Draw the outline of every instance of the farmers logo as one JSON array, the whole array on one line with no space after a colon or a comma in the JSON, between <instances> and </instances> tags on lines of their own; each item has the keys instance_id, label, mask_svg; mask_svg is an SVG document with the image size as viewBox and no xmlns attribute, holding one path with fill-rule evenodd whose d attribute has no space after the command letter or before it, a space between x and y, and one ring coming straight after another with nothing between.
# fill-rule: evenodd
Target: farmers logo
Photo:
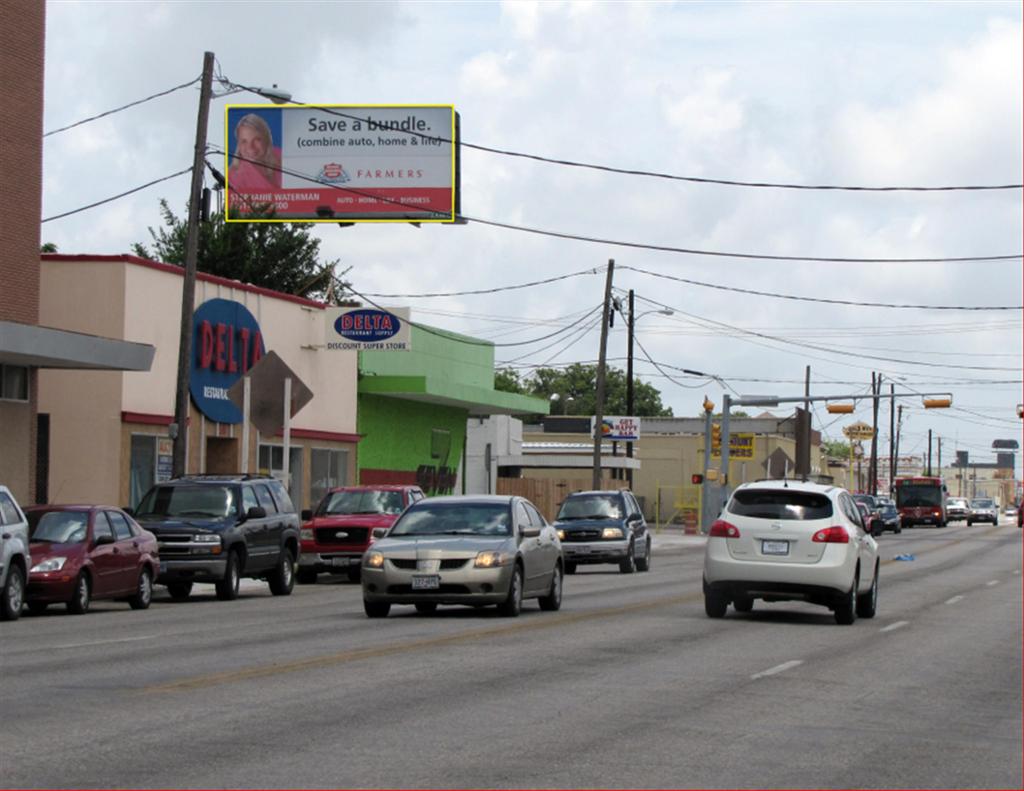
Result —
<instances>
[{"instance_id":1,"label":"farmers logo","mask_svg":"<svg viewBox=\"0 0 1024 791\"><path fill-rule=\"evenodd\" d=\"M393 314L381 310L369 309L362 309L344 313L337 318L334 323L334 330L340 335L350 340L365 342L377 342L386 340L397 334L401 328L401 319Z\"/></svg>"},{"instance_id":2,"label":"farmers logo","mask_svg":"<svg viewBox=\"0 0 1024 791\"><path fill-rule=\"evenodd\" d=\"M340 183L344 183L350 181L350 177L343 167L340 163L328 163L323 166L318 176L318 181L331 184Z\"/></svg>"}]
</instances>

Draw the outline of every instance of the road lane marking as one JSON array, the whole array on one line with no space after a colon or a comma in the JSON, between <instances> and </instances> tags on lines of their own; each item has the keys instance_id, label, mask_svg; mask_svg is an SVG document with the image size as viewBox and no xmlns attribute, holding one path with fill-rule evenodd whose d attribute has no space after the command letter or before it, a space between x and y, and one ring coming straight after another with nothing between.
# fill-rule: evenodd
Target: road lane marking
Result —
<instances>
[{"instance_id":1,"label":"road lane marking","mask_svg":"<svg viewBox=\"0 0 1024 791\"><path fill-rule=\"evenodd\" d=\"M966 598L962 595L956 595L947 600L946 600L945 604L953 604L958 602Z\"/></svg>"},{"instance_id":2,"label":"road lane marking","mask_svg":"<svg viewBox=\"0 0 1024 791\"><path fill-rule=\"evenodd\" d=\"M47 650L55 650L77 648L130 642L155 639L159 636L157 635L144 636L125 638L66 644L62 644L54 646Z\"/></svg>"},{"instance_id":3,"label":"road lane marking","mask_svg":"<svg viewBox=\"0 0 1024 791\"><path fill-rule=\"evenodd\" d=\"M887 632L895 630L900 628L909 624L909 621L897 621L881 629L880 628L880 632Z\"/></svg>"},{"instance_id":4,"label":"road lane marking","mask_svg":"<svg viewBox=\"0 0 1024 791\"><path fill-rule=\"evenodd\" d=\"M1000 584L1000 580L991 580L985 584L987 585L985 586L991 587Z\"/></svg>"},{"instance_id":5,"label":"road lane marking","mask_svg":"<svg viewBox=\"0 0 1024 791\"><path fill-rule=\"evenodd\" d=\"M803 660L790 660L767 670L754 674L750 678L753 680L777 674L793 668L803 664Z\"/></svg>"},{"instance_id":6,"label":"road lane marking","mask_svg":"<svg viewBox=\"0 0 1024 791\"><path fill-rule=\"evenodd\" d=\"M550 615L515 624L480 628L454 634L394 644L350 650L296 660L249 667L236 670L197 676L149 686L139 691L146 693L162 693L198 689L242 681L277 676L286 673L328 667L354 661L406 653L485 638L558 627L571 623L600 619L631 612L695 602L703 599L703 593L698 592L639 602L633 604L585 612Z\"/></svg>"}]
</instances>

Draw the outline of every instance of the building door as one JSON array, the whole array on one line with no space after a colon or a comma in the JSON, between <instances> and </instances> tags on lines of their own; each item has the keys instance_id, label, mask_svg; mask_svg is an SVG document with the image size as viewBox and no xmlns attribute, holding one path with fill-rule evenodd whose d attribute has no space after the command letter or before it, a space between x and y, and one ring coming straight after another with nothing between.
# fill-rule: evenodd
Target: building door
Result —
<instances>
[{"instance_id":1,"label":"building door","mask_svg":"<svg viewBox=\"0 0 1024 791\"><path fill-rule=\"evenodd\" d=\"M131 438L130 457L129 505L134 509L148 490L156 481L157 436L133 434Z\"/></svg>"},{"instance_id":2,"label":"building door","mask_svg":"<svg viewBox=\"0 0 1024 791\"><path fill-rule=\"evenodd\" d=\"M235 438L215 437L207 437L205 473L210 474L227 474L236 473L240 470L239 457L239 440Z\"/></svg>"},{"instance_id":3,"label":"building door","mask_svg":"<svg viewBox=\"0 0 1024 791\"><path fill-rule=\"evenodd\" d=\"M35 502L39 504L48 504L48 486L50 439L50 415L45 413L38 413L37 418L36 451Z\"/></svg>"}]
</instances>

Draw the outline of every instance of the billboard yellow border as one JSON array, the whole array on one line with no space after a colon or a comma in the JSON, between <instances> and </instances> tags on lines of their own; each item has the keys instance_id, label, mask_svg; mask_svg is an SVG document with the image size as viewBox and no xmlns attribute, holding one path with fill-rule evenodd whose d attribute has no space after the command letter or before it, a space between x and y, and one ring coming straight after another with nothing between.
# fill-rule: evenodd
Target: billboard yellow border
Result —
<instances>
[{"instance_id":1,"label":"billboard yellow border","mask_svg":"<svg viewBox=\"0 0 1024 791\"><path fill-rule=\"evenodd\" d=\"M456 182L456 112L454 104L359 104L243 103L245 104L226 104L224 112L224 134L225 222L274 223L290 222L295 223L377 223L382 224L405 223L429 223L452 224L457 221L456 210L457 192L460 186ZM229 214L230 199L229 172L230 131L228 117L230 110L240 108L275 109L300 108L312 109L321 108L370 108L385 109L426 108L430 109L445 108L450 109L450 128L449 139L451 143L450 171L451 189L450 218L359 218L346 216L327 218L267 218L263 219L231 218ZM325 185L337 189L344 190L344 188Z\"/></svg>"}]
</instances>

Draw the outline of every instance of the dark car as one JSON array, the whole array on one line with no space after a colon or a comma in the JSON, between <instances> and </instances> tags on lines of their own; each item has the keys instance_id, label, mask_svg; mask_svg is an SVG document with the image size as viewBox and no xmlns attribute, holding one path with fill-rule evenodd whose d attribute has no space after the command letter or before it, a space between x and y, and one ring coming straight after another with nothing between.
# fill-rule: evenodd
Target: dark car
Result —
<instances>
[{"instance_id":1,"label":"dark car","mask_svg":"<svg viewBox=\"0 0 1024 791\"><path fill-rule=\"evenodd\" d=\"M902 521L898 510L895 505L894 501L888 498L876 497L878 508L879 518L881 526L880 532L891 531L897 534L901 533L902 529Z\"/></svg>"},{"instance_id":2,"label":"dark car","mask_svg":"<svg viewBox=\"0 0 1024 791\"><path fill-rule=\"evenodd\" d=\"M25 597L29 610L39 615L52 603L64 603L72 614L85 614L94 599L113 599L126 601L134 609L148 609L152 596L152 586L159 569L157 541L153 534L143 529L121 509L107 506L83 505L41 505L27 508L31 562Z\"/></svg>"},{"instance_id":3,"label":"dark car","mask_svg":"<svg viewBox=\"0 0 1024 791\"><path fill-rule=\"evenodd\" d=\"M563 546L566 573L575 573L578 564L617 564L621 572L648 571L651 563L651 539L645 519L635 497L627 490L612 491L597 490L572 493L564 500L555 519L555 525Z\"/></svg>"},{"instance_id":4,"label":"dark car","mask_svg":"<svg viewBox=\"0 0 1024 791\"><path fill-rule=\"evenodd\" d=\"M188 597L195 582L215 584L217 597L223 601L237 598L241 577L266 579L273 595L289 595L293 590L295 565L299 550L299 516L283 484L273 477L261 475L190 475L157 484L148 491L134 512L135 520L156 535L159 544L160 568L156 583L166 585L172 598L183 599Z\"/></svg>"},{"instance_id":5,"label":"dark car","mask_svg":"<svg viewBox=\"0 0 1024 791\"><path fill-rule=\"evenodd\" d=\"M390 528L407 506L425 497L419 486L393 485L368 485L334 488L328 491L314 510L302 511L301 548L297 579L300 584L315 583L319 572L345 572L351 581L356 582L360 577L360 565L363 554L375 540L373 533L376 528Z\"/></svg>"}]
</instances>

